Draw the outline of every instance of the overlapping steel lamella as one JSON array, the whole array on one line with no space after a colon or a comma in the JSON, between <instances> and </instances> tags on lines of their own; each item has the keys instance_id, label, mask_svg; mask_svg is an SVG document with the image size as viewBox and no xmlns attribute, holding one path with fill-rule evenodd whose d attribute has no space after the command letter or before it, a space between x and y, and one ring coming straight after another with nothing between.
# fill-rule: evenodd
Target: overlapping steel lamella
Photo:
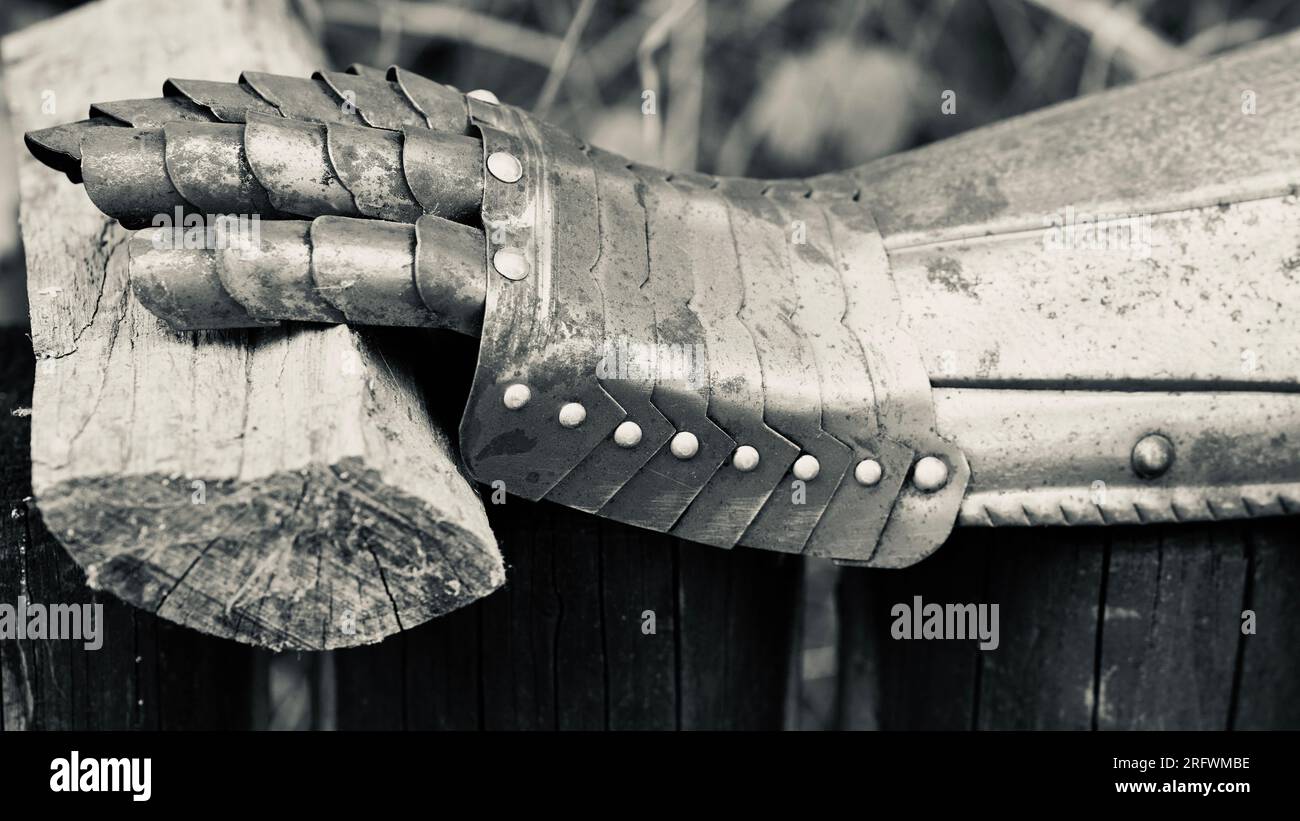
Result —
<instances>
[{"instance_id":1,"label":"overlapping steel lamella","mask_svg":"<svg viewBox=\"0 0 1300 821\"><path fill-rule=\"evenodd\" d=\"M960 450L936 433L930 386L917 349L900 330L887 257L870 215L850 187L808 187L677 174L641 167L587 146L515 109L470 99L471 117L483 135L485 155L504 153L519 159L524 173L511 184L486 176L483 218L490 231L487 258L518 248L531 263L524 278L490 275L478 370L461 428L462 452L475 475L500 479L518 495L557 501L721 547L737 544L885 565L910 564L940 546L954 523L970 471ZM653 379L600 378L608 342L629 337L705 351L708 389L698 402L676 373ZM907 480L914 462L928 458L943 464L944 480L926 491ZM588 420L576 429L556 425L557 409L572 401L582 404ZM610 432L629 422L642 432L636 448L623 448ZM531 399L522 408L506 402L506 390L526 385ZM881 477L862 482L857 466L867 461L881 468ZM757 452L757 462L737 464L731 456L739 446Z\"/></svg>"},{"instance_id":2,"label":"overlapping steel lamella","mask_svg":"<svg viewBox=\"0 0 1300 821\"><path fill-rule=\"evenodd\" d=\"M401 70L353 69L305 80L246 72L237 84L171 80L163 98L97 105L88 120L27 136L35 154L85 183L95 205L128 225L150 224L160 212L256 213L266 217L252 246L178 248L165 228L141 230L131 243L133 281L141 301L178 328L251 327L285 320L452 328L482 337L478 365L460 430L462 454L475 478L529 499L545 499L721 548L738 544L882 567L908 566L939 547L957 519L966 524L1063 524L1217 518L1300 511L1300 407L1295 393L1066 389L1025 370L1026 384L931 386L936 340L914 335L917 272L935 264L996 265L997 253L1039 263L1021 225L993 225L975 242L979 219L961 211L899 205L897 179L921 172L900 161L874 182L869 171L776 183L665 173L595 149L511 106L457 91ZM1261 422L1234 435L1229 457L1264 448L1242 472L1201 452L1211 414L1238 416L1257 405ZM614 351L690 351L690 374L667 354L647 362L610 361ZM1242 237L1259 228L1258 214L1235 215ZM1158 470L1136 456L1168 446ZM1189 214L1204 205L1182 195L1170 199ZM888 245L876 220L891 224ZM1090 262L1086 276L1108 275Z\"/></svg>"}]
</instances>

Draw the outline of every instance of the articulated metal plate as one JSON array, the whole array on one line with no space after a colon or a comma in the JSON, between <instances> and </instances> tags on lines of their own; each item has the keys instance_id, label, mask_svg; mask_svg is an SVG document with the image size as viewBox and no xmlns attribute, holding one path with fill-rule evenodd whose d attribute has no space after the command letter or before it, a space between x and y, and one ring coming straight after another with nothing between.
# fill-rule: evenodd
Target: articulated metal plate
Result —
<instances>
[{"instance_id":1,"label":"articulated metal plate","mask_svg":"<svg viewBox=\"0 0 1300 821\"><path fill-rule=\"evenodd\" d=\"M604 332L596 378L628 415L621 423L622 437L607 436L546 495L548 499L589 512L599 511L628 480L642 470L655 451L670 440L676 429L653 404L654 375L629 362L618 362L616 351L620 344L656 339L654 303L643 288L648 278L647 248L644 210L640 203L636 178L617 157L587 152L595 170L597 219L600 247L592 273L602 285Z\"/></svg>"},{"instance_id":2,"label":"articulated metal plate","mask_svg":"<svg viewBox=\"0 0 1300 821\"><path fill-rule=\"evenodd\" d=\"M882 435L876 409L877 404L864 345L871 346L869 329L880 320L872 314L880 296L870 293L866 277L849 274L871 261L847 256L853 249L836 242L831 230L834 217L825 211L825 200L848 199L854 194L852 186L820 191L811 200L805 196L805 186L780 189L786 195L775 198L793 235L790 246L791 268L798 283L799 305L791 318L809 342L816 361L822 396L822 423L826 431L851 449L850 467L843 475L805 549L812 556L838 555L841 559L865 561L871 557L911 463L913 450ZM876 264L887 264L887 260L876 259Z\"/></svg>"},{"instance_id":3,"label":"articulated metal plate","mask_svg":"<svg viewBox=\"0 0 1300 821\"><path fill-rule=\"evenodd\" d=\"M674 175L672 183L681 189L687 232L681 239L689 257L685 270L675 275L690 275L694 281L694 295L689 305L699 318L708 355L709 417L741 447L752 447L759 455L757 465L742 471L732 462L716 472L672 530L675 536L726 547L736 544L798 454L799 448L764 423L763 375L754 338L740 318L745 294L737 247L731 232L730 208L712 177Z\"/></svg>"},{"instance_id":4,"label":"articulated metal plate","mask_svg":"<svg viewBox=\"0 0 1300 821\"><path fill-rule=\"evenodd\" d=\"M917 351L902 334L889 266L868 212L846 191L696 176L664 175L586 148L510 107L470 100L471 118L482 134L485 162L483 217L487 238L488 292L478 369L461 427L462 452L477 479L529 498L543 498L716 546L744 545L886 565L915 561L938 545L956 518L969 470L961 453L935 433L931 392ZM914 456L940 464L943 476L930 487L905 485Z\"/></svg>"},{"instance_id":5,"label":"articulated metal plate","mask_svg":"<svg viewBox=\"0 0 1300 821\"><path fill-rule=\"evenodd\" d=\"M660 445L647 462L600 510L601 515L665 533L671 528L734 449L737 443L709 418L709 350L702 323L692 308L695 291L694 277L681 275L696 263L687 242L693 223L683 201L683 195L660 170L633 165L629 169L638 179L647 254L647 280L641 287L652 301L655 314L654 336L607 341L606 363L618 373L648 373L653 380L652 402L676 430L692 432L699 447L695 456L685 460L673 455L672 438Z\"/></svg>"},{"instance_id":6,"label":"articulated metal plate","mask_svg":"<svg viewBox=\"0 0 1300 821\"><path fill-rule=\"evenodd\" d=\"M482 211L487 240L488 287L479 363L460 430L462 454L478 480L531 500L542 498L624 420L626 413L597 380L604 320L601 284L592 272L601 252L595 173L588 157L571 137L530 120L512 108L470 100L470 108L482 134L485 156L500 152L517 159L522 174L512 183L487 177Z\"/></svg>"}]
</instances>

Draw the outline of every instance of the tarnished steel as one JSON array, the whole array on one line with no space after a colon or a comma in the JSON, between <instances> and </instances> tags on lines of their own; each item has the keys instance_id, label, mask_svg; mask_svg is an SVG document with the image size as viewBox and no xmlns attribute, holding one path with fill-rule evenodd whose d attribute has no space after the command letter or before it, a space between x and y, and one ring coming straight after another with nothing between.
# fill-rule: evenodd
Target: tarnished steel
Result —
<instances>
[{"instance_id":1,"label":"tarnished steel","mask_svg":"<svg viewBox=\"0 0 1300 821\"><path fill-rule=\"evenodd\" d=\"M343 313L321 295L314 277L310 222L292 220L268 221L259 223L255 242L250 236L248 243L236 243L216 251L218 277L228 295L241 304L250 316L261 321L285 320L339 323L347 321Z\"/></svg>"},{"instance_id":2,"label":"tarnished steel","mask_svg":"<svg viewBox=\"0 0 1300 821\"><path fill-rule=\"evenodd\" d=\"M163 127L165 170L172 184L185 200L200 210L212 214L251 213L271 217L278 214L265 189L253 173L244 152L244 127L236 124L175 121Z\"/></svg>"},{"instance_id":3,"label":"tarnished steel","mask_svg":"<svg viewBox=\"0 0 1300 821\"><path fill-rule=\"evenodd\" d=\"M1093 525L1208 520L1300 513L1300 394L1258 392L1037 390L952 388L935 390L937 416L943 431L959 441L975 470L960 510L961 525ZM1134 470L1132 455L1135 444L1154 433L1170 441L1177 456L1162 475L1148 478Z\"/></svg>"},{"instance_id":4,"label":"tarnished steel","mask_svg":"<svg viewBox=\"0 0 1300 821\"><path fill-rule=\"evenodd\" d=\"M379 80L387 79L388 74L388 70L359 63L352 63L345 69L346 73Z\"/></svg>"},{"instance_id":5,"label":"tarnished steel","mask_svg":"<svg viewBox=\"0 0 1300 821\"><path fill-rule=\"evenodd\" d=\"M852 196L852 187L823 191L817 198L807 198L807 186L802 184L776 188L773 198L789 231L800 233L788 245L798 304L791 318L812 350L821 387L822 427L850 449L850 464L839 478L821 477L838 483L804 549L807 554L866 560L873 551L905 474L911 450L882 438L876 412L876 400L863 344L870 344L870 328L880 319L874 312L876 296L855 273L873 261L850 258L851 247L842 248L833 241L829 216L822 211L824 201ZM887 477L884 470L885 463L895 466Z\"/></svg>"},{"instance_id":6,"label":"tarnished steel","mask_svg":"<svg viewBox=\"0 0 1300 821\"><path fill-rule=\"evenodd\" d=\"M372 128L332 124L327 127L327 155L331 168L346 189L351 192L357 209L364 216L393 221L413 223L423 212L403 174L403 139L401 133Z\"/></svg>"},{"instance_id":7,"label":"tarnished steel","mask_svg":"<svg viewBox=\"0 0 1300 821\"><path fill-rule=\"evenodd\" d=\"M790 225L768 196L769 186L759 181L731 182L722 185L731 206L731 231L738 248L747 250L740 260L745 300L739 316L755 340L763 375L764 417L768 424L800 447L803 469L797 459L740 540L746 545L787 552L801 552L851 462L851 450L822 428L824 388L806 327L793 322L802 294L816 290L816 283L804 281L802 289L797 285L788 252L795 240L806 241L806 226ZM804 190L796 185L796 197L802 199ZM809 457L816 460L815 475ZM816 299L816 293L801 298Z\"/></svg>"},{"instance_id":8,"label":"tarnished steel","mask_svg":"<svg viewBox=\"0 0 1300 821\"><path fill-rule=\"evenodd\" d=\"M655 305L643 288L649 277L645 216L638 188L638 181L621 160L605 153L586 151L586 157L595 171L597 219L600 246L592 273L602 288L604 328L601 355L594 376L628 415L622 424L636 425L637 445L628 447L615 441L613 430L547 494L547 499L592 513L601 509L628 480L642 470L658 448L669 442L677 430L652 402L655 375L639 369L620 368L611 353L621 344L644 348L655 344ZM499 179L493 184L513 182Z\"/></svg>"},{"instance_id":9,"label":"tarnished steel","mask_svg":"<svg viewBox=\"0 0 1300 821\"><path fill-rule=\"evenodd\" d=\"M87 195L100 210L118 220L128 228L140 228L152 224L157 214L171 215L178 209L184 211L192 209L174 186L165 169L165 139L162 129L94 128L86 132L81 145L81 168Z\"/></svg>"},{"instance_id":10,"label":"tarnished steel","mask_svg":"<svg viewBox=\"0 0 1300 821\"><path fill-rule=\"evenodd\" d=\"M327 84L319 80L298 78L259 72L244 72L240 78L240 83L245 84L263 99L275 106L281 115L286 118L324 124L335 123L354 125L366 125L352 102L334 95Z\"/></svg>"},{"instance_id":11,"label":"tarnished steel","mask_svg":"<svg viewBox=\"0 0 1300 821\"><path fill-rule=\"evenodd\" d=\"M968 470L960 452L935 433L930 391L919 356L902 335L894 285L869 213L850 196L814 199L805 186L677 175L657 192L626 165L600 153L580 151L569 139L510 107L472 98L471 111L484 136L484 154L518 157L522 173L486 175L483 212L489 258L500 276L490 276L479 366L462 425L462 445L471 471L484 483L531 484L524 494L642 523L653 522L684 538L729 547L738 543L802 553L838 491L853 499L892 493L889 504L866 505L878 518L854 530L837 521L819 541L819 549L837 558L893 565L928 554L955 521ZM677 280L691 287L684 306L695 318L677 333L702 348L708 417L723 436L692 428L690 402L682 419L669 418L654 402L663 371L618 370L592 354L624 340L633 351L659 346L659 304L670 315L687 291L660 280ZM879 298L875 320L836 332L853 367L826 361L824 383L814 346L824 346L816 317L848 313L839 278L855 279ZM803 244L809 219L819 222L823 258L809 262L813 248L800 261L798 282L786 230L792 212ZM928 490L902 485L913 455L941 463L951 480ZM890 483L844 483L857 458L889 459ZM854 430L842 441L823 427L823 394L831 397ZM643 494L666 489L684 465L693 469L690 483L679 483L660 501ZM832 224L849 224L862 236L834 244ZM665 204L681 217L657 244ZM834 288L841 296L800 296L800 287ZM845 394L866 400L861 408L843 408ZM680 250L661 260L655 252L668 242ZM745 446L743 462L726 460L735 446ZM873 447L882 428L894 447ZM821 281L810 281L806 267L820 264ZM880 416L854 423L852 413L876 414ZM601 417L606 395L618 404ZM880 533L882 549L862 541ZM838 389L830 383L854 379L857 385Z\"/></svg>"},{"instance_id":12,"label":"tarnished steel","mask_svg":"<svg viewBox=\"0 0 1300 821\"><path fill-rule=\"evenodd\" d=\"M809 554L821 556L833 555L848 560L867 560L873 554L914 455L911 448L886 436L881 421L880 400L873 373L873 361L881 355L871 331L882 323L880 300L870 277L861 274L872 267L890 263L875 252L877 242L871 233L864 237L846 236L839 212L853 213L858 191L851 181L841 180L834 184L823 184L810 197L823 204L827 243L834 253L832 265L839 271L845 305L838 324L848 332L843 344L849 349L848 362L856 352L871 383L867 384L841 376L836 386L848 392L842 399L831 399L831 408L843 407L844 419L840 413L823 413L825 425L853 447L855 463L853 485L846 478L805 549ZM854 410L856 391L870 391L870 401ZM809 228L810 238L821 238L820 228Z\"/></svg>"},{"instance_id":13,"label":"tarnished steel","mask_svg":"<svg viewBox=\"0 0 1300 821\"><path fill-rule=\"evenodd\" d=\"M94 163L128 172L119 192L96 191L102 210L112 215L126 214L136 228L144 214L169 213L178 203L168 184L196 209L210 213L254 213L273 218L343 214L412 223L425 213L465 222L476 221L482 196L482 152L478 139L417 128L396 131L360 126L316 123L247 111L234 123L203 121L190 117L173 120L160 129L133 129L101 117L28 134L28 145L45 162L81 182L82 140L94 140ZM155 168L148 165L159 160L158 145L164 148L165 161ZM131 152L131 156L109 157L110 151Z\"/></svg>"},{"instance_id":14,"label":"tarnished steel","mask_svg":"<svg viewBox=\"0 0 1300 821\"><path fill-rule=\"evenodd\" d=\"M1222 202L1198 208L1122 217L1100 229L1127 243L1115 249L1093 247L1085 234L1089 223L1070 223L1073 240L1053 223L1073 216L1091 221L1100 213L1082 207L1043 213L1037 230L897 249L889 254L903 304L904 326L918 345L936 385L999 387L1030 384L1049 388L1072 384L1106 387L1253 385L1300 390L1300 324L1293 320L1300 298L1300 278L1293 271L1297 257L1295 238L1300 235L1300 206L1291 194Z\"/></svg>"},{"instance_id":15,"label":"tarnished steel","mask_svg":"<svg viewBox=\"0 0 1300 821\"><path fill-rule=\"evenodd\" d=\"M412 226L377 221L334 217L320 217L311 224L312 268L318 294L341 312L351 323L398 326L437 327L439 323L423 302L415 285L414 267L415 253L415 232Z\"/></svg>"},{"instance_id":16,"label":"tarnished steel","mask_svg":"<svg viewBox=\"0 0 1300 821\"><path fill-rule=\"evenodd\" d=\"M407 183L425 213L460 221L468 221L477 217L483 197L483 157L481 145L477 139L446 134L425 129L409 129L404 132L403 167Z\"/></svg>"},{"instance_id":17,"label":"tarnished steel","mask_svg":"<svg viewBox=\"0 0 1300 821\"><path fill-rule=\"evenodd\" d=\"M143 274L150 281L149 308L180 329L194 329L196 318L215 304L222 310L220 327L253 327L280 320L448 328L476 335L482 322L486 273L481 255L482 234L469 227L426 215L415 225L340 217L320 217L312 221L219 217L190 229L159 233L156 229L141 230L133 239ZM203 281L179 288L177 278L198 271ZM180 273L166 273L169 263Z\"/></svg>"},{"instance_id":18,"label":"tarnished steel","mask_svg":"<svg viewBox=\"0 0 1300 821\"><path fill-rule=\"evenodd\" d=\"M428 122L424 114L413 105L396 84L388 82L382 74L377 78L372 75L360 75L353 73L317 71L314 78L326 83L337 98L355 107L362 120L368 125L378 128L396 130L415 127L428 128Z\"/></svg>"},{"instance_id":19,"label":"tarnished steel","mask_svg":"<svg viewBox=\"0 0 1300 821\"><path fill-rule=\"evenodd\" d=\"M684 250L687 264L681 275L690 272L695 287L689 306L700 322L704 345L708 352L709 416L737 445L751 445L763 456L755 470L742 472L727 464L717 470L671 530L683 538L724 547L735 545L799 454L799 447L764 423L763 375L755 341L740 317L745 293L737 246L732 236L729 207L714 179L700 175L675 175L670 182L683 193L678 203L682 209L684 233L676 239Z\"/></svg>"},{"instance_id":20,"label":"tarnished steel","mask_svg":"<svg viewBox=\"0 0 1300 821\"><path fill-rule=\"evenodd\" d=\"M78 184L83 182L81 167L81 142L90 132L102 128L119 128L118 123L99 116L24 134L24 142L35 157L48 166L66 174L71 182Z\"/></svg>"},{"instance_id":21,"label":"tarnished steel","mask_svg":"<svg viewBox=\"0 0 1300 821\"><path fill-rule=\"evenodd\" d=\"M646 282L640 287L652 301L655 314L654 334L643 343L638 339L618 341L605 350L606 372L649 372L653 378L652 402L676 430L693 432L700 448L694 458L682 461L672 454L670 441L663 443L640 470L598 511L604 516L659 531L669 530L735 448L737 443L707 416L709 398L708 361L709 354L700 320L689 306L694 295L694 277L661 273L687 271L692 263L680 242L689 229L689 216L683 208L681 192L667 182L663 173L656 169L628 164L639 184L645 222L647 261Z\"/></svg>"},{"instance_id":22,"label":"tarnished steel","mask_svg":"<svg viewBox=\"0 0 1300 821\"><path fill-rule=\"evenodd\" d=\"M469 121L469 111L466 98L448 87L394 66L388 70L387 79L396 84L411 105L423 114L429 129L459 134L468 133Z\"/></svg>"},{"instance_id":23,"label":"tarnished steel","mask_svg":"<svg viewBox=\"0 0 1300 821\"><path fill-rule=\"evenodd\" d=\"M172 78L164 82L163 91L164 97L183 97L212 112L217 119L226 122L244 122L248 111L278 116L279 112L275 106L260 96L249 86L242 84L197 80L178 79Z\"/></svg>"},{"instance_id":24,"label":"tarnished steel","mask_svg":"<svg viewBox=\"0 0 1300 821\"><path fill-rule=\"evenodd\" d=\"M487 288L487 273L483 251L483 233L477 229L434 216L423 216L415 224L416 239L415 286L425 305L438 319L441 326L477 336L481 328Z\"/></svg>"},{"instance_id":25,"label":"tarnished steel","mask_svg":"<svg viewBox=\"0 0 1300 821\"><path fill-rule=\"evenodd\" d=\"M342 183L330 160L326 125L274 117L267 117L249 112L244 136L245 153L253 172L266 190L273 205L281 211L302 216L330 215L361 216L351 193Z\"/></svg>"},{"instance_id":26,"label":"tarnished steel","mask_svg":"<svg viewBox=\"0 0 1300 821\"><path fill-rule=\"evenodd\" d=\"M147 308L179 330L189 330L266 326L278 323L255 319L227 293L219 278L216 254L206 249L192 250L174 246L174 232L168 228L150 228L136 233L128 243L133 291Z\"/></svg>"},{"instance_id":27,"label":"tarnished steel","mask_svg":"<svg viewBox=\"0 0 1300 821\"><path fill-rule=\"evenodd\" d=\"M92 119L98 116L110 118L123 125L141 128L160 128L171 122L182 121L211 122L213 118L211 112L183 97L163 97L92 104L90 108L90 115Z\"/></svg>"},{"instance_id":28,"label":"tarnished steel","mask_svg":"<svg viewBox=\"0 0 1300 821\"><path fill-rule=\"evenodd\" d=\"M961 450L952 441L939 434L935 420L931 387L915 341L903 331L900 295L891 271L889 260L871 214L853 198L834 197L827 200L826 210L834 242L857 262L852 277L860 288L873 295L870 324L855 327L872 377L877 420L885 437L910 449L912 459L938 458L944 461L950 479L943 488L933 492L922 491L906 480L900 488L876 547L867 562L872 566L899 567L913 564L940 547L952 529L971 470ZM883 461L887 476L911 468Z\"/></svg>"},{"instance_id":29,"label":"tarnished steel","mask_svg":"<svg viewBox=\"0 0 1300 821\"><path fill-rule=\"evenodd\" d=\"M624 420L626 413L596 380L604 325L601 284L591 273L600 253L595 174L590 162L574 139L511 108L470 100L470 110L483 137L484 152L507 151L520 159L525 173L518 184L486 183L482 208L489 260L498 250L519 248L529 262L528 274L516 280L490 274L478 365L460 430L462 452L472 473L486 484L501 482L509 492L531 499L541 499ZM519 383L530 388L532 400L518 409L507 408L502 400L506 388ZM585 408L585 420L576 427L564 427L557 422L561 407L576 402Z\"/></svg>"}]
</instances>

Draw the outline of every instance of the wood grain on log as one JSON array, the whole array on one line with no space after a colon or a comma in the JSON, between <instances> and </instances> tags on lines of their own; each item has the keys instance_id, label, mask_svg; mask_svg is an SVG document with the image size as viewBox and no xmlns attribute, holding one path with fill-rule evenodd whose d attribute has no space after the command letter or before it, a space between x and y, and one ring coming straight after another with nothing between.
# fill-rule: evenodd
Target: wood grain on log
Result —
<instances>
[{"instance_id":1,"label":"wood grain on log","mask_svg":"<svg viewBox=\"0 0 1300 821\"><path fill-rule=\"evenodd\" d=\"M81 191L19 149L23 231L37 371L32 422L32 489L47 524L87 573L89 584L171 620L216 635L274 648L315 649L367 644L478 599L504 583L503 565L479 498L459 470L449 440L429 419L422 391L399 358L348 327L298 327L241 332L177 334L137 304L130 290L124 230L98 213ZM166 76L229 80L245 69L307 75L323 61L286 2L231 1L167 6L135 0L96 3L12 35L3 42L6 81L16 135L82 114L92 102L156 95Z\"/></svg>"}]
</instances>

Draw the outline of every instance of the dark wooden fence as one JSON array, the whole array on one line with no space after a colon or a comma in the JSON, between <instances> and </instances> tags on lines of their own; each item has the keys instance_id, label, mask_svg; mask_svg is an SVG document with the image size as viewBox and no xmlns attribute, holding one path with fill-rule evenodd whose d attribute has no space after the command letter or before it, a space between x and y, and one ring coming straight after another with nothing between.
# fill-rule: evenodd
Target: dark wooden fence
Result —
<instances>
[{"instance_id":1,"label":"dark wooden fence","mask_svg":"<svg viewBox=\"0 0 1300 821\"><path fill-rule=\"evenodd\" d=\"M1300 545L1300 519L1128 528L962 530L932 559L906 571L844 570L838 589L838 694L832 725L851 728L1300 728ZM803 564L797 558L748 550L720 551L618 525L546 504L511 501L491 511L509 566L507 588L472 606L372 647L289 659L310 683L312 710L292 726L386 729L778 728L796 725ZM4 729L237 728L276 726L275 660L270 654L186 630L100 595L107 619L105 646L92 653L69 641L0 641ZM30 407L32 348L21 331L0 331L0 601L74 602L97 597L25 500L29 491L28 418L11 410ZM1001 646L982 652L973 643L890 640L890 606L918 595L926 601L999 603ZM1242 610L1256 613L1256 634L1241 634ZM655 634L643 634L644 611L654 611Z\"/></svg>"}]
</instances>

